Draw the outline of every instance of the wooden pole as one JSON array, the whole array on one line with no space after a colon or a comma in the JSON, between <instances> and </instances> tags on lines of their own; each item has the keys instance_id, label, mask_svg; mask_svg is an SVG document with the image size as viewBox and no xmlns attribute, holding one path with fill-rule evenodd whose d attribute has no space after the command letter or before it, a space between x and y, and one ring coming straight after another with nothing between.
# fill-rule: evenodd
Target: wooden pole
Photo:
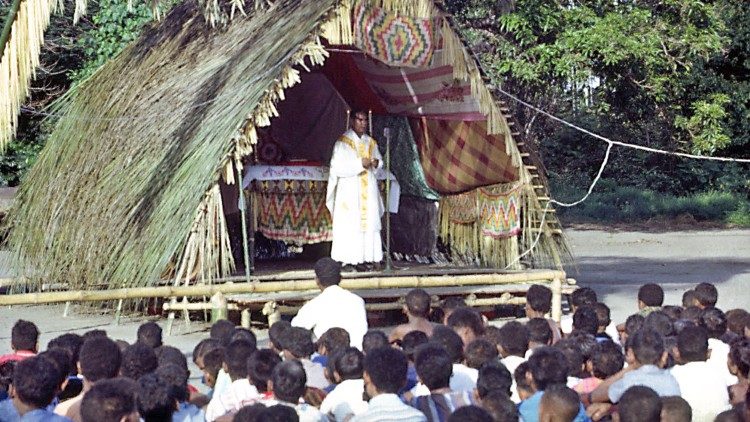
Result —
<instances>
[{"instance_id":1,"label":"wooden pole","mask_svg":"<svg viewBox=\"0 0 750 422\"><path fill-rule=\"evenodd\" d=\"M21 0L14 0L9 9L2 31L0 34L0 59L2 59L4 55L5 51L5 47L8 42L10 38L11 32L21 4Z\"/></svg>"},{"instance_id":2,"label":"wooden pole","mask_svg":"<svg viewBox=\"0 0 750 422\"><path fill-rule=\"evenodd\" d=\"M252 269L250 265L250 261L248 243L247 222L246 209L248 205L244 194L242 172L240 166L241 164L238 158L235 164L237 175L237 183L239 192L239 196L241 217L241 222L243 246L243 253L245 268L245 272L246 282L251 283L251 275Z\"/></svg>"}]
</instances>

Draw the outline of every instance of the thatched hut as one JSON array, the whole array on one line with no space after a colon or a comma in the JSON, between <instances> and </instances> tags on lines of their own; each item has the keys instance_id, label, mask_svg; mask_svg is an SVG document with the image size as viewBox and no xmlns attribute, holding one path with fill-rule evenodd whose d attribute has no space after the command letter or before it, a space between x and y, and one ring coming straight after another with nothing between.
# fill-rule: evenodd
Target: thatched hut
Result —
<instances>
[{"instance_id":1,"label":"thatched hut","mask_svg":"<svg viewBox=\"0 0 750 422\"><path fill-rule=\"evenodd\" d=\"M195 0L187 0L171 10L161 23L153 25L119 55L59 101L54 112L60 116L53 134L19 190L8 221L12 229L9 241L20 267L49 281L65 281L73 288L152 286L160 280L210 280L231 273L233 266L220 183L236 184L259 140L259 131L284 117L285 92L297 84L321 87L310 74L325 78L347 106L371 109L375 115L403 119L414 140L427 184L441 195L441 234L456 252L474 255L485 264L501 268L558 267L568 252L532 167L525 164L509 115L485 84L479 65L460 38L447 15L431 0L277 0L214 28ZM307 109L293 118L310 126L327 120ZM298 138L288 145L303 151L314 147ZM324 152L336 140L328 139L329 144L314 148ZM343 130L344 120L330 124Z\"/></svg>"}]
</instances>

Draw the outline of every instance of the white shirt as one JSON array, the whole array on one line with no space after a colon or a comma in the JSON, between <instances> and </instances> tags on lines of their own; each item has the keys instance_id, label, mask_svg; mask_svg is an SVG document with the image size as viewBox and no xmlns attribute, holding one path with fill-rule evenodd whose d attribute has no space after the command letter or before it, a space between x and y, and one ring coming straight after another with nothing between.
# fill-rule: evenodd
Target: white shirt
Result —
<instances>
[{"instance_id":1,"label":"white shirt","mask_svg":"<svg viewBox=\"0 0 750 422\"><path fill-rule=\"evenodd\" d=\"M702 361L673 366L669 371L679 384L681 395L690 405L692 409L694 422L712 422L716 415L730 408L729 398L724 379L709 362Z\"/></svg>"},{"instance_id":2,"label":"white shirt","mask_svg":"<svg viewBox=\"0 0 750 422\"><path fill-rule=\"evenodd\" d=\"M737 377L733 375L729 372L727 364L729 351L730 351L730 346L718 339L712 338L708 338L708 346L711 352L710 357L707 361L714 369L717 373L721 375L726 387L736 384L738 381Z\"/></svg>"},{"instance_id":3,"label":"white shirt","mask_svg":"<svg viewBox=\"0 0 750 422\"><path fill-rule=\"evenodd\" d=\"M510 372L512 377L511 396L512 401L517 404L521 402L520 396L518 394L516 380L513 376L515 371L519 365L527 360L523 357L511 355L501 359L501 363L503 363Z\"/></svg>"},{"instance_id":4,"label":"white shirt","mask_svg":"<svg viewBox=\"0 0 750 422\"><path fill-rule=\"evenodd\" d=\"M325 414L333 414L336 420L343 420L343 418L350 414L358 415L364 412L368 409L368 403L363 400L364 386L364 379L352 379L350 380L345 380L338 384L325 398L320 406L320 411Z\"/></svg>"},{"instance_id":5,"label":"white shirt","mask_svg":"<svg viewBox=\"0 0 750 422\"><path fill-rule=\"evenodd\" d=\"M322 413L316 408L306 403L300 403L296 404L277 400L273 398L259 401L267 407L270 407L278 404L294 408L297 414L300 422L330 422L329 418Z\"/></svg>"},{"instance_id":6,"label":"white shirt","mask_svg":"<svg viewBox=\"0 0 750 422\"><path fill-rule=\"evenodd\" d=\"M248 378L242 378L231 383L225 391L218 395L215 394L209 403L206 408L206 421L210 422L230 412L237 411L244 406L261 397L255 386L251 384Z\"/></svg>"},{"instance_id":7,"label":"white shirt","mask_svg":"<svg viewBox=\"0 0 750 422\"><path fill-rule=\"evenodd\" d=\"M357 295L336 285L325 288L320 294L305 304L291 321L292 326L300 327L312 330L318 339L330 328L337 327L345 329L349 333L351 346L361 350L363 337L368 330L364 300Z\"/></svg>"},{"instance_id":8,"label":"white shirt","mask_svg":"<svg viewBox=\"0 0 750 422\"><path fill-rule=\"evenodd\" d=\"M476 384L478 377L478 370L473 368L467 367L465 364L453 363L453 371L449 383L450 389L457 392L464 391L473 391L476 386ZM419 382L410 391L414 397L429 395L431 394L430 390L421 382Z\"/></svg>"},{"instance_id":9,"label":"white shirt","mask_svg":"<svg viewBox=\"0 0 750 422\"><path fill-rule=\"evenodd\" d=\"M420 411L403 403L397 395L393 394L381 394L372 398L369 403L369 407L367 411L352 418L350 422L426 422L426 416Z\"/></svg>"}]
</instances>

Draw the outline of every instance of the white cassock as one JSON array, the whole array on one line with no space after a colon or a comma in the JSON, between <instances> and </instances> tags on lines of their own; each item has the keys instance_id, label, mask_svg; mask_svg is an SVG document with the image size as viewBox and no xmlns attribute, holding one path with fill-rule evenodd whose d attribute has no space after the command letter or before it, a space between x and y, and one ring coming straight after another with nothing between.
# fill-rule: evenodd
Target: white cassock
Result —
<instances>
[{"instance_id":1,"label":"white cassock","mask_svg":"<svg viewBox=\"0 0 750 422\"><path fill-rule=\"evenodd\" d=\"M383 161L375 140L365 133L361 138L351 128L341 136L334 147L330 165L330 170L327 188L326 205L332 216L333 226L333 238L331 256L334 260L347 264L357 264L367 262L380 262L383 257L380 232L381 228L381 217L384 211L384 207L375 176L375 169L367 170L362 166L362 158L374 158L378 160L378 168L382 168Z\"/></svg>"}]
</instances>

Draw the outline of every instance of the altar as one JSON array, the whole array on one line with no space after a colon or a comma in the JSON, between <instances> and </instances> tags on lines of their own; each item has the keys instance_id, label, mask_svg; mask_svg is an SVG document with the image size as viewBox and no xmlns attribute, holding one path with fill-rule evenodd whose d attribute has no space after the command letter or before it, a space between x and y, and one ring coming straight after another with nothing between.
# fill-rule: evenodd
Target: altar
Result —
<instances>
[{"instance_id":1,"label":"altar","mask_svg":"<svg viewBox=\"0 0 750 422\"><path fill-rule=\"evenodd\" d=\"M286 165L256 165L248 167L243 178L243 188L250 199L252 210L252 227L270 239L278 240L297 245L301 245L332 241L332 218L326 206L326 195L329 170L327 166L294 163ZM384 203L389 212L394 213L398 212L401 187L392 173L379 169L376 174ZM390 179L390 197L386 200L385 191L386 179Z\"/></svg>"}]
</instances>

